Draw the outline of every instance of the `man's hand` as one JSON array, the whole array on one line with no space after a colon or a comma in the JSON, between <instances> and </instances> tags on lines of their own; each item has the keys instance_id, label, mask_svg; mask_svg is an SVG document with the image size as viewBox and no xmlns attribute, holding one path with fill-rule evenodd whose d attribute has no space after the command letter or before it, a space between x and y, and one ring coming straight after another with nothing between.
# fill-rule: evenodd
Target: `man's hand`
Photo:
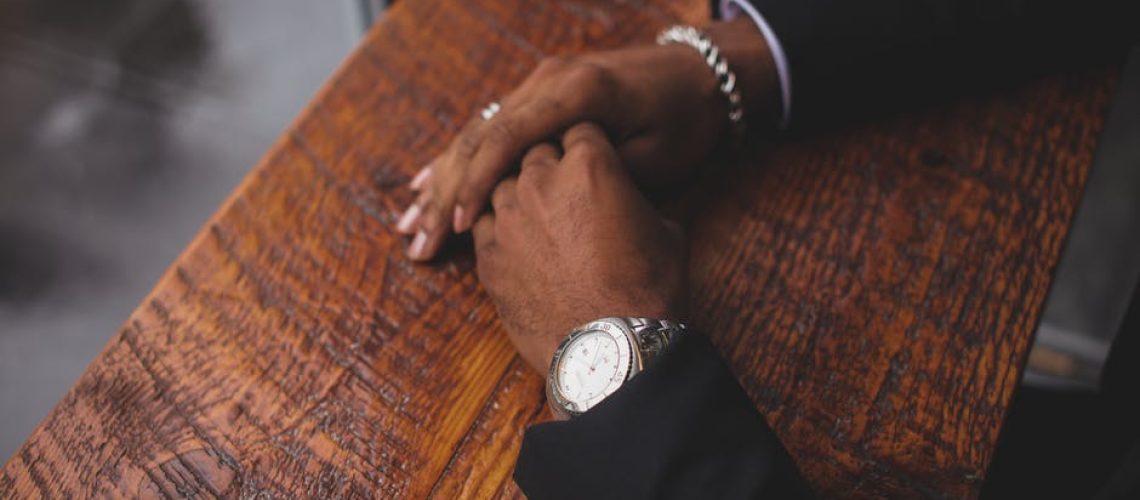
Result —
<instances>
[{"instance_id":1,"label":"man's hand","mask_svg":"<svg viewBox=\"0 0 1140 500\"><path fill-rule=\"evenodd\" d=\"M656 187L682 179L706 158L728 128L727 103L717 88L717 79L698 52L687 46L673 44L603 52L568 59L554 58L543 60L523 84L501 101L501 111L488 121L476 116L440 156L432 160L411 184L420 194L396 227L405 234L415 234L407 254L416 261L432 259L449 233L466 231L485 207L490 192L530 146L553 139L572 124L588 121L599 123L616 146L616 153L641 186ZM748 119L762 124L778 111L778 85L765 39L748 18L709 27L709 32L736 71Z\"/></svg>"},{"instance_id":2,"label":"man's hand","mask_svg":"<svg viewBox=\"0 0 1140 500\"><path fill-rule=\"evenodd\" d=\"M495 188L492 197L493 214L482 215L473 228L480 281L495 301L503 326L525 360L544 374L560 341L576 325L606 316L632 316L677 319L686 313L687 287L686 243L678 226L661 218L634 186L601 128L592 124L580 124L569 129L563 137L561 152L554 144L540 144L525 154L518 177L505 179Z\"/></svg>"}]
</instances>

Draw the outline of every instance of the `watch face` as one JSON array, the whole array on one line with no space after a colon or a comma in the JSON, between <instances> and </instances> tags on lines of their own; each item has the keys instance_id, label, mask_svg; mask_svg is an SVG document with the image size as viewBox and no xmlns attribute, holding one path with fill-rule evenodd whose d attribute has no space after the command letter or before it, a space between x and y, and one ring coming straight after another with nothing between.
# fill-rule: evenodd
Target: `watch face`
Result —
<instances>
[{"instance_id":1,"label":"watch face","mask_svg":"<svg viewBox=\"0 0 1140 500\"><path fill-rule=\"evenodd\" d=\"M573 410L581 412L590 408L617 390L625 380L630 370L631 348L626 336L619 329L616 334L608 329L587 330L574 338L565 346L558 363L557 371L558 389L561 395Z\"/></svg>"}]
</instances>

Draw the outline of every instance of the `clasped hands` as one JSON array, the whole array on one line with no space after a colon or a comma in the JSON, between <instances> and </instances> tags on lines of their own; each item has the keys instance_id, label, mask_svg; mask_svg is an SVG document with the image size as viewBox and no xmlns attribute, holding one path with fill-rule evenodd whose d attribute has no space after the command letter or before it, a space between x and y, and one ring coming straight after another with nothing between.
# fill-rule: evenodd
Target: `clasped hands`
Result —
<instances>
[{"instance_id":1,"label":"clasped hands","mask_svg":"<svg viewBox=\"0 0 1140 500\"><path fill-rule=\"evenodd\" d=\"M593 54L570 59L555 58L543 61L517 89L501 101L501 111L486 121L478 116L468 123L442 154L429 163L410 184L419 195L398 222L398 230L411 236L408 257L421 261L433 259L450 233L473 232L479 279L496 304L502 322L516 348L527 362L544 374L560 341L573 326L608 315L680 319L686 312L687 246L679 226L662 218L638 189L656 189L689 176L709 155L728 129L727 107L703 58L687 46L653 46ZM751 24L725 23L709 30L719 32L722 49L762 65L767 49ZM742 79L752 80L754 110L770 107L768 88L774 87L774 77L751 65L738 69Z\"/></svg>"},{"instance_id":2,"label":"clasped hands","mask_svg":"<svg viewBox=\"0 0 1140 500\"><path fill-rule=\"evenodd\" d=\"M601 128L588 122L571 127L563 136L559 145L544 143L530 149L523 158L517 177L507 177L494 188L491 198L492 210L478 218L472 230L479 278L494 301L506 331L524 359L544 375L560 341L573 326L601 317L626 316L677 318L685 312L686 291L686 243L679 226L660 217L633 184Z\"/></svg>"}]
</instances>

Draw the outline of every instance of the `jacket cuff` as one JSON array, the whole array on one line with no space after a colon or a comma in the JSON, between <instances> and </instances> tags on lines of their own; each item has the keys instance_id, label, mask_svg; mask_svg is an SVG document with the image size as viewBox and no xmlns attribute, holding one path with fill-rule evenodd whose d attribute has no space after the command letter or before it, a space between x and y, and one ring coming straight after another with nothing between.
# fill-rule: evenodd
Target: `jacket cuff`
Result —
<instances>
[{"instance_id":1,"label":"jacket cuff","mask_svg":"<svg viewBox=\"0 0 1140 500\"><path fill-rule=\"evenodd\" d=\"M778 441L706 337L690 331L662 353L645 370L625 383L619 390L586 413L570 421L543 423L527 430L514 473L515 481L530 498L597 498L704 497L731 498L754 497L772 486L771 476L777 461L791 464ZM793 466L787 474L800 486Z\"/></svg>"}]
</instances>

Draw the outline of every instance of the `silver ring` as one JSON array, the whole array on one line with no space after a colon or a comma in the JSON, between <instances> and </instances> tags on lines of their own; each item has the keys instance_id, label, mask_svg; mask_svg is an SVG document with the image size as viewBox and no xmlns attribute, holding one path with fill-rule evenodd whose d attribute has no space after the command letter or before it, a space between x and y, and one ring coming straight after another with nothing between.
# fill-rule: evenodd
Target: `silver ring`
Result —
<instances>
[{"instance_id":1,"label":"silver ring","mask_svg":"<svg viewBox=\"0 0 1140 500\"><path fill-rule=\"evenodd\" d=\"M481 111L481 115L484 120L489 120L495 116L501 109L501 105L497 102L492 102Z\"/></svg>"}]
</instances>

